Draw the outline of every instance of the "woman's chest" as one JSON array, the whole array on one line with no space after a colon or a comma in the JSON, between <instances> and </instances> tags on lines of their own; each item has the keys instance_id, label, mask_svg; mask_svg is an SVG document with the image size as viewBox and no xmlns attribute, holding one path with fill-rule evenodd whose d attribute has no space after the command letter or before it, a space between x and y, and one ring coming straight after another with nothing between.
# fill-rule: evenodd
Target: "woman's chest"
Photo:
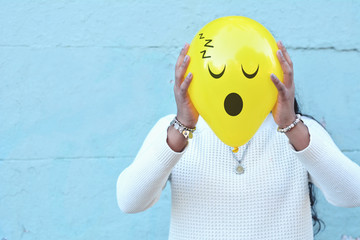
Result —
<instances>
[{"instance_id":1,"label":"woman's chest","mask_svg":"<svg viewBox=\"0 0 360 240\"><path fill-rule=\"evenodd\" d=\"M302 194L307 188L307 172L296 158L289 148L287 140L283 136L268 130L264 130L254 136L247 146L241 146L238 153L232 154L232 148L223 143L210 131L203 132L192 141L190 146L177 164L173 169L171 177L172 194L185 200L189 198L193 200L197 198L201 201L209 201L207 197L220 195L227 199L272 199L275 201L290 194ZM241 174L237 174L236 169L240 165L245 171Z\"/></svg>"}]
</instances>

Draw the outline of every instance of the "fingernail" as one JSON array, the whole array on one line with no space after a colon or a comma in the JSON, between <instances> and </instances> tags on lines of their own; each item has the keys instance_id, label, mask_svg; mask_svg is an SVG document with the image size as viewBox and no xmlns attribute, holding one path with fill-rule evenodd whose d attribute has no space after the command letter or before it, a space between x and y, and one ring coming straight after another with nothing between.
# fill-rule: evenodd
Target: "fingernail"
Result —
<instances>
[{"instance_id":1,"label":"fingernail","mask_svg":"<svg viewBox=\"0 0 360 240\"><path fill-rule=\"evenodd\" d=\"M184 46L181 50L181 54L187 46L187 44L186 42Z\"/></svg>"},{"instance_id":2,"label":"fingernail","mask_svg":"<svg viewBox=\"0 0 360 240\"><path fill-rule=\"evenodd\" d=\"M187 62L189 58L189 56L187 54L184 59L184 62Z\"/></svg>"},{"instance_id":3,"label":"fingernail","mask_svg":"<svg viewBox=\"0 0 360 240\"><path fill-rule=\"evenodd\" d=\"M284 47L283 46L283 45L282 41L279 41L280 46Z\"/></svg>"},{"instance_id":4,"label":"fingernail","mask_svg":"<svg viewBox=\"0 0 360 240\"><path fill-rule=\"evenodd\" d=\"M191 79L190 78L192 77L192 73L190 71L187 76L187 78Z\"/></svg>"},{"instance_id":5,"label":"fingernail","mask_svg":"<svg viewBox=\"0 0 360 240\"><path fill-rule=\"evenodd\" d=\"M272 79L275 79L276 77L273 73L270 75Z\"/></svg>"},{"instance_id":6,"label":"fingernail","mask_svg":"<svg viewBox=\"0 0 360 240\"><path fill-rule=\"evenodd\" d=\"M280 50L277 51L281 57L283 56L282 51Z\"/></svg>"}]
</instances>

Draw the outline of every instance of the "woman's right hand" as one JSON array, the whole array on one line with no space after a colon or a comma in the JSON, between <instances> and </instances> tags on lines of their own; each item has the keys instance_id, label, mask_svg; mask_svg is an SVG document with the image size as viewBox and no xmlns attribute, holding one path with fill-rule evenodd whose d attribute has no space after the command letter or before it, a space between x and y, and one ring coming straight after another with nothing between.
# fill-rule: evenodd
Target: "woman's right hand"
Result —
<instances>
[{"instance_id":1,"label":"woman's right hand","mask_svg":"<svg viewBox=\"0 0 360 240\"><path fill-rule=\"evenodd\" d=\"M177 106L177 118L180 123L189 128L194 128L198 120L199 115L197 111L191 101L188 92L188 88L191 82L192 78L192 73L189 73L185 78L184 74L185 74L190 61L190 57L187 54L190 45L186 43L181 51L176 63L175 70L175 78L174 93Z\"/></svg>"}]
</instances>

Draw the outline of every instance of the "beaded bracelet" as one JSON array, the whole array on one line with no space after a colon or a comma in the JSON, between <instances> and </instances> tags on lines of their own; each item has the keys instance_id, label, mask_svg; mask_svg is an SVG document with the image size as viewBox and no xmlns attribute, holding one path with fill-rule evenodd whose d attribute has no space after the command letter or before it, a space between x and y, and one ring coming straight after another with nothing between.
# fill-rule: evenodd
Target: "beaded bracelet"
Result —
<instances>
[{"instance_id":1,"label":"beaded bracelet","mask_svg":"<svg viewBox=\"0 0 360 240\"><path fill-rule=\"evenodd\" d=\"M178 121L177 117L175 115L175 118L171 121L170 126L172 126L173 125L175 129L177 129L186 139L189 138L191 139L193 137L193 133L196 129L196 127L192 128L188 128Z\"/></svg>"},{"instance_id":2,"label":"beaded bracelet","mask_svg":"<svg viewBox=\"0 0 360 240\"><path fill-rule=\"evenodd\" d=\"M284 128L279 128L278 126L277 130L278 132L285 133L289 131L293 128L301 121L303 120L301 120L301 116L300 114L296 114L296 118L294 122L288 126Z\"/></svg>"}]
</instances>

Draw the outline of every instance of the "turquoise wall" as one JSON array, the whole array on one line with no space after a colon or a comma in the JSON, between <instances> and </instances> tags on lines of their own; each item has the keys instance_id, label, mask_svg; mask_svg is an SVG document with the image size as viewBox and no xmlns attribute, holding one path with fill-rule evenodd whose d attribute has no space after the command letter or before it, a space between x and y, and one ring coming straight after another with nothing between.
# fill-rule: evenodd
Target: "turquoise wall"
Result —
<instances>
[{"instance_id":1,"label":"turquoise wall","mask_svg":"<svg viewBox=\"0 0 360 240\"><path fill-rule=\"evenodd\" d=\"M8 1L0 0L0 240L35 239L167 239L170 215L170 190L168 185L158 203L147 211L133 215L127 215L121 212L117 205L115 192L116 180L121 171L131 163L147 133L159 118L176 110L173 94L174 65L179 52L185 42L190 42L196 33L203 25L216 18L229 15L242 15L255 19L264 25L287 46L294 63L297 95L305 112L314 116L325 124L337 144L348 157L360 164L360 72L360 1L230 1L161 1L63 1ZM326 240L340 239L342 234L360 237L360 208L348 209L335 207L326 202L320 193L318 208L320 216L328 226L317 238Z\"/></svg>"}]
</instances>

